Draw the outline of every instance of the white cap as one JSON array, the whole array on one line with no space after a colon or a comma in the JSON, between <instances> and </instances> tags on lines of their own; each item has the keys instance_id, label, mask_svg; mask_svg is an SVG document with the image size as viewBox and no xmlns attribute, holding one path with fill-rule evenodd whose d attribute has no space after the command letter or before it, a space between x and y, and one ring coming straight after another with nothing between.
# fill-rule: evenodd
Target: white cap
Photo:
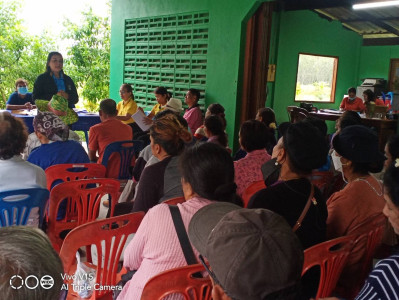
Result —
<instances>
[{"instance_id":1,"label":"white cap","mask_svg":"<svg viewBox=\"0 0 399 300\"><path fill-rule=\"evenodd\" d=\"M181 113L183 111L182 104L181 100L180 100L176 98L170 98L165 107L165 109L168 109L178 113Z\"/></svg>"}]
</instances>

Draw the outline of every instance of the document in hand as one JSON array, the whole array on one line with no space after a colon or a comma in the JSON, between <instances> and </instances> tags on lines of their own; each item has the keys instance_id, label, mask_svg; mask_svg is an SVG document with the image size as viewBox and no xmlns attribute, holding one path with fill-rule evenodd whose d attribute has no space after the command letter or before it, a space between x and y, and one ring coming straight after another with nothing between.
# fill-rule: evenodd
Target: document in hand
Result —
<instances>
[{"instance_id":1,"label":"document in hand","mask_svg":"<svg viewBox=\"0 0 399 300\"><path fill-rule=\"evenodd\" d=\"M141 110L137 110L136 113L133 114L132 117L136 123L143 131L148 131L151 126L151 124L148 125L144 123L146 116Z\"/></svg>"}]
</instances>

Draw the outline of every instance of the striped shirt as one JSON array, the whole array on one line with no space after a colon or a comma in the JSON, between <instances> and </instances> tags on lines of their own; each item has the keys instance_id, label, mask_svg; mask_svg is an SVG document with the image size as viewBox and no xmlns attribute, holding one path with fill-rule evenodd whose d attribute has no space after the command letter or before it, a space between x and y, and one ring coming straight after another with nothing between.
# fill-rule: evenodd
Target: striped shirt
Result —
<instances>
[{"instance_id":1,"label":"striped shirt","mask_svg":"<svg viewBox=\"0 0 399 300\"><path fill-rule=\"evenodd\" d=\"M365 299L369 300L376 299L387 299L391 300L395 299L399 299L399 255L394 255L382 260L377 264L372 272L371 272L358 296L357 295L356 300L361 300Z\"/></svg>"}]
</instances>

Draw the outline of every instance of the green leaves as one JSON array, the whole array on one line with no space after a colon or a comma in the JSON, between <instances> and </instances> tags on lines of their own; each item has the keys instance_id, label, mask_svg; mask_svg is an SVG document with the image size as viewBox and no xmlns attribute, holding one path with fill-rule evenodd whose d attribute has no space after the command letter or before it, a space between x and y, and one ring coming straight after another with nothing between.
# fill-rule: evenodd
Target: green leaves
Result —
<instances>
[{"instance_id":1,"label":"green leaves","mask_svg":"<svg viewBox=\"0 0 399 300\"><path fill-rule=\"evenodd\" d=\"M68 20L64 21L65 31L62 37L73 40L73 44L68 50L68 57L64 63L64 68L73 79L79 88L80 96L83 96L86 109L91 110L97 110L98 103L103 99L108 97L109 93L110 48L110 21L108 17L104 18L94 15L91 8L87 11L82 12L83 20L83 24L79 26Z\"/></svg>"},{"instance_id":2,"label":"green leaves","mask_svg":"<svg viewBox=\"0 0 399 300\"><path fill-rule=\"evenodd\" d=\"M0 108L4 108L9 95L15 90L15 80L22 77L29 81L29 90L32 92L33 84L37 76L45 70L45 64L47 55L50 50L54 48L54 42L49 36L32 36L26 33L21 23L17 16L17 10L21 5L17 2L13 2L0 0Z\"/></svg>"},{"instance_id":3,"label":"green leaves","mask_svg":"<svg viewBox=\"0 0 399 300\"><path fill-rule=\"evenodd\" d=\"M82 25L76 24L67 19L64 23L65 28L62 34L62 38L71 40L72 45L64 55L64 72L73 79L78 89L79 95L86 109L97 111L99 101L109 96L110 47L110 18L96 16L91 8L82 13ZM15 80L22 77L29 81L29 91L32 91L34 82L39 74L44 72L48 53L59 48L51 36L46 31L39 36L33 36L27 33L23 27L17 13L20 6L20 2L15 2L0 0L0 108L4 108L9 95L15 90Z\"/></svg>"}]
</instances>

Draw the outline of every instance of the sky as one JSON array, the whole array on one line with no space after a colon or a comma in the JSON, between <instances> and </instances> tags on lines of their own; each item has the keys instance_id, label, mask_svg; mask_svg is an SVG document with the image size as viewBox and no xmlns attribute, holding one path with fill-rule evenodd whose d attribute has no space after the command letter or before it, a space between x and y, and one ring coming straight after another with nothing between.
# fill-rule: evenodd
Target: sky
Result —
<instances>
[{"instance_id":1,"label":"sky","mask_svg":"<svg viewBox=\"0 0 399 300\"><path fill-rule=\"evenodd\" d=\"M65 18L70 19L73 23L81 22L81 12L90 7L91 6L95 14L104 17L108 15L108 11L107 0L29 0L24 0L22 3L19 15L24 22L27 30L30 34L39 35L45 30L49 31L57 39L59 38L59 34L63 28L62 24ZM59 43L61 49L55 49L61 52L65 52L69 42L61 43Z\"/></svg>"}]
</instances>

